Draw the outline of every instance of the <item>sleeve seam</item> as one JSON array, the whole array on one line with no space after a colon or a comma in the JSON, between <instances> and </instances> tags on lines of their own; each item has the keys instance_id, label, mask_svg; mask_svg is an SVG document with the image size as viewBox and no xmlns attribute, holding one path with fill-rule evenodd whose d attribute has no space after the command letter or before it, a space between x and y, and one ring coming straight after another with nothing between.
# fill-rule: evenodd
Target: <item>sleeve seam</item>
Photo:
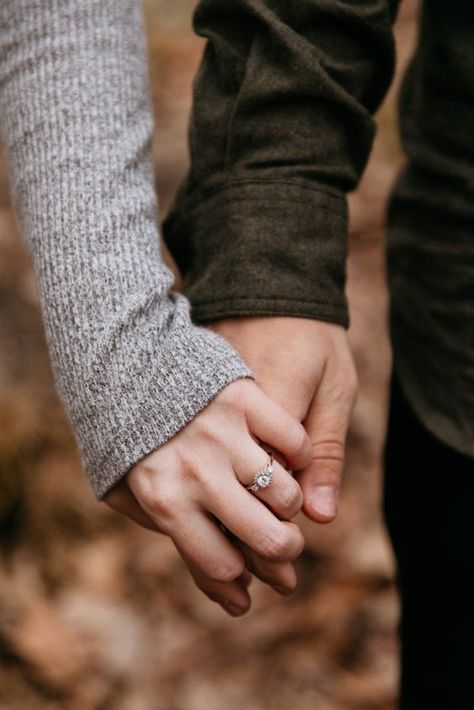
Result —
<instances>
[{"instance_id":1,"label":"sleeve seam","mask_svg":"<svg viewBox=\"0 0 474 710\"><path fill-rule=\"evenodd\" d=\"M310 299L306 299L290 297L264 296L265 297L255 296L250 296L242 295L234 298L196 299L191 299L192 306L212 304L219 304L226 303L233 304L239 301L246 300L257 301L286 302L310 304L317 306L321 306L335 311L343 309L328 302L321 301L317 301Z\"/></svg>"},{"instance_id":2,"label":"sleeve seam","mask_svg":"<svg viewBox=\"0 0 474 710\"><path fill-rule=\"evenodd\" d=\"M271 186L272 185L280 185L300 188L305 191L319 193L338 202L344 203L345 193L321 184L315 185L307 183L303 181L296 180L276 179L272 178L267 179L263 178L259 179L254 178L252 179L234 179L212 188L203 188L195 194L184 198L181 206L184 211L191 211L205 200L211 199L228 189L235 187L257 185ZM241 198L242 201L249 200L256 200L256 198L249 197ZM286 197L282 199L291 202L292 200ZM298 202L296 199L292 201Z\"/></svg>"}]
</instances>

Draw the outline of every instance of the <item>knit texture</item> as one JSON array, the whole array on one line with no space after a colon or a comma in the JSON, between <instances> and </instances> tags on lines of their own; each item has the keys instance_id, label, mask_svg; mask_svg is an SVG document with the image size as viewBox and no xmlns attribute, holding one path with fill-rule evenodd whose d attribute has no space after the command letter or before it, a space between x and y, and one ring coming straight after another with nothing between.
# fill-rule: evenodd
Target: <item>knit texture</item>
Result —
<instances>
[{"instance_id":1,"label":"knit texture","mask_svg":"<svg viewBox=\"0 0 474 710\"><path fill-rule=\"evenodd\" d=\"M72 425L87 474L96 497L100 500L134 463L170 439L202 410L225 385L239 378L256 376L221 336L192 323L188 298L173 290L173 272L163 263L156 221L157 208L151 157L153 125L142 16L136 0L2 0L0 7L0 117L2 141L7 156L13 201L23 236L33 258L47 340L57 388Z\"/></svg>"}]
</instances>

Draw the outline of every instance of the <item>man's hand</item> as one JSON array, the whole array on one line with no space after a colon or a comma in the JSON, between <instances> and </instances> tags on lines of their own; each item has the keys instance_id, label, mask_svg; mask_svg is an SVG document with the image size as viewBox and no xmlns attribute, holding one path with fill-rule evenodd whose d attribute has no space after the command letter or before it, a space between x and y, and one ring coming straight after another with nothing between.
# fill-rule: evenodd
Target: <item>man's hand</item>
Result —
<instances>
[{"instance_id":1,"label":"man's hand","mask_svg":"<svg viewBox=\"0 0 474 710\"><path fill-rule=\"evenodd\" d=\"M256 381L263 391L305 426L312 443L312 461L295 475L302 488L304 498L303 511L310 519L322 523L331 521L337 513L337 499L344 463L345 443L349 420L357 390L357 377L345 329L337 325L307 318L257 316L227 318L209 324L209 328L218 332L231 343L256 374Z\"/></svg>"}]
</instances>

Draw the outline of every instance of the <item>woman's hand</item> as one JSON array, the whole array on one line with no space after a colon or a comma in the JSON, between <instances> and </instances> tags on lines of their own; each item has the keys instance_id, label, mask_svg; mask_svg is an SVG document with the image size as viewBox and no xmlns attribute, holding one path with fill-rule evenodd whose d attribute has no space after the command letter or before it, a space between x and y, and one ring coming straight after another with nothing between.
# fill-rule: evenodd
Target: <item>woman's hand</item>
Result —
<instances>
[{"instance_id":1,"label":"woman's hand","mask_svg":"<svg viewBox=\"0 0 474 710\"><path fill-rule=\"evenodd\" d=\"M303 551L304 539L297 525L289 521L302 507L302 495L299 485L279 461L284 461L291 470L303 469L311 460L311 444L303 426L263 392L254 381L242 378L229 384L190 422L170 440L135 465L121 482L104 498L107 504L143 525L170 536L199 588L232 615L240 615L249 609L250 599L247 589L251 576L246 567L281 593L290 593L296 587L296 576L291 562ZM275 450L274 470L271 485L256 492L246 491L246 486L251 485L256 472L268 463L268 455L259 440Z\"/></svg>"}]
</instances>

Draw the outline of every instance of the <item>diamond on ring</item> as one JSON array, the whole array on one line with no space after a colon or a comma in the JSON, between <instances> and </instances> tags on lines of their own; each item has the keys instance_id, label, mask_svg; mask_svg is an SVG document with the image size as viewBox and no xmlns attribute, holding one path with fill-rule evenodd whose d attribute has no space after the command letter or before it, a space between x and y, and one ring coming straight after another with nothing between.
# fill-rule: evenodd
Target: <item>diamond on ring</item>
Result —
<instances>
[{"instance_id":1,"label":"diamond on ring","mask_svg":"<svg viewBox=\"0 0 474 710\"><path fill-rule=\"evenodd\" d=\"M254 492L267 487L271 484L274 467L273 466L273 456L271 452L269 455L269 461L263 469L261 469L255 474L253 482L250 486L247 486L247 489Z\"/></svg>"}]
</instances>

